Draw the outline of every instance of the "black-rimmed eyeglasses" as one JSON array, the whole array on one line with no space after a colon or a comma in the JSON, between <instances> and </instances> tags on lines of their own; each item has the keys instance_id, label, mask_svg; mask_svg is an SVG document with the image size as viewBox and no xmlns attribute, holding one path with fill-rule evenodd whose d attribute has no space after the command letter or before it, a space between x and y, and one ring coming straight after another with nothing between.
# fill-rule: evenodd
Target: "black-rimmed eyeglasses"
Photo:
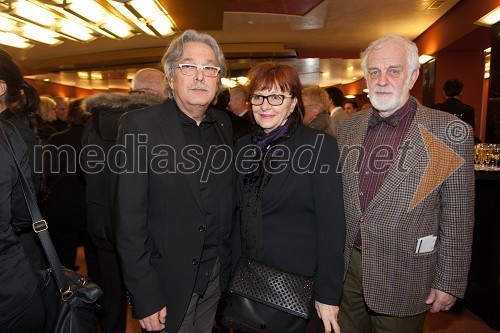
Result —
<instances>
[{"instance_id":1,"label":"black-rimmed eyeglasses","mask_svg":"<svg viewBox=\"0 0 500 333\"><path fill-rule=\"evenodd\" d=\"M272 106L277 106L282 105L286 97L287 98L292 98L292 96L287 96L279 94L273 94L265 96L264 95L252 94L250 97L250 102L252 105L259 106L263 104L264 100L268 100L266 101Z\"/></svg>"},{"instance_id":2,"label":"black-rimmed eyeglasses","mask_svg":"<svg viewBox=\"0 0 500 333\"><path fill-rule=\"evenodd\" d=\"M219 73L220 71L220 67L212 66L200 66L192 64L180 64L176 67L178 67L183 75L192 76L196 75L199 70L201 70L204 76L211 77L216 77Z\"/></svg>"}]
</instances>

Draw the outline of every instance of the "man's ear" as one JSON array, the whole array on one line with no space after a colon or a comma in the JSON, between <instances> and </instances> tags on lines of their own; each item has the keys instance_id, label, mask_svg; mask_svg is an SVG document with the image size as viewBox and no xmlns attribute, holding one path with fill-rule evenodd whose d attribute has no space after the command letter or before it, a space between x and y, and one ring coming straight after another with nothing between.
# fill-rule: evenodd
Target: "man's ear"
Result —
<instances>
[{"instance_id":1,"label":"man's ear","mask_svg":"<svg viewBox=\"0 0 500 333\"><path fill-rule=\"evenodd\" d=\"M417 69L413 71L410 77L410 85L409 89L412 89L419 75L420 71L421 70Z\"/></svg>"}]
</instances>

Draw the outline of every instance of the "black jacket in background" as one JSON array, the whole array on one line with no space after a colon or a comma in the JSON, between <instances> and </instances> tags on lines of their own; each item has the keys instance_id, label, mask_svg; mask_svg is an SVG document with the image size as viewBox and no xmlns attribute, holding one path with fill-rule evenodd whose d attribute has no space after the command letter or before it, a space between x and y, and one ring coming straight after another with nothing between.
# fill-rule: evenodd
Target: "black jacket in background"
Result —
<instances>
[{"instance_id":1,"label":"black jacket in background","mask_svg":"<svg viewBox=\"0 0 500 333\"><path fill-rule=\"evenodd\" d=\"M470 125L475 129L475 120L474 109L472 106L465 104L458 99L454 98L449 98L443 103L434 104L432 107L434 109L445 111L452 114L456 116Z\"/></svg>"},{"instance_id":2,"label":"black jacket in background","mask_svg":"<svg viewBox=\"0 0 500 333\"><path fill-rule=\"evenodd\" d=\"M155 96L147 94L137 94L107 93L88 97L84 102L84 108L93 115L86 127L82 140L82 145L96 145L100 147L106 155L115 144L118 131L118 120L125 112L143 108L161 103L161 99ZM88 232L97 247L109 251L115 252L113 241L113 237L111 217L111 197L114 196L114 187L111 181L111 171L106 165L102 171L95 173L86 172L85 177L86 181L87 221ZM82 163L88 160L87 151L82 154Z\"/></svg>"}]
</instances>

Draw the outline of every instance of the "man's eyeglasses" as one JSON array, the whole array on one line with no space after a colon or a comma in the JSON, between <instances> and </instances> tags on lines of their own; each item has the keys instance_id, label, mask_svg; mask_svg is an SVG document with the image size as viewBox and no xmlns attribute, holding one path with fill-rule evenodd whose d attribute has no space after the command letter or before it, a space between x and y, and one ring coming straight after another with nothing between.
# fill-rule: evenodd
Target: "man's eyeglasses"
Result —
<instances>
[{"instance_id":1,"label":"man's eyeglasses","mask_svg":"<svg viewBox=\"0 0 500 333\"><path fill-rule=\"evenodd\" d=\"M196 75L199 69L200 70L201 70L204 76L211 77L215 77L219 74L220 70L220 67L212 66L201 66L190 64L180 64L176 67L178 67L183 75L192 76Z\"/></svg>"},{"instance_id":2,"label":"man's eyeglasses","mask_svg":"<svg viewBox=\"0 0 500 333\"><path fill-rule=\"evenodd\" d=\"M250 97L250 102L252 105L259 106L263 104L264 100L268 100L266 101L272 106L277 106L282 105L286 97L287 98L292 98L292 96L288 96L277 94L273 94L265 96L256 94L252 94Z\"/></svg>"}]
</instances>

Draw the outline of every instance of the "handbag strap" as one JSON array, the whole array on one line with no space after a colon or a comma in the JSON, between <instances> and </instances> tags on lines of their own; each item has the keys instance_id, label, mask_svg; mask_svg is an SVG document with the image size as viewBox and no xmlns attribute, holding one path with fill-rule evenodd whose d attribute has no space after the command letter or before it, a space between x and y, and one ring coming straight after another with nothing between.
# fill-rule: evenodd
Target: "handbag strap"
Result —
<instances>
[{"instance_id":1,"label":"handbag strap","mask_svg":"<svg viewBox=\"0 0 500 333\"><path fill-rule=\"evenodd\" d=\"M43 218L35 199L34 195L24 175L14 152L10 139L6 133L4 126L0 123L0 128L8 146L17 167L23 193L32 221L32 226L41 243L51 268L58 287L62 295L67 290L69 286L62 267L48 232L48 224Z\"/></svg>"}]
</instances>

